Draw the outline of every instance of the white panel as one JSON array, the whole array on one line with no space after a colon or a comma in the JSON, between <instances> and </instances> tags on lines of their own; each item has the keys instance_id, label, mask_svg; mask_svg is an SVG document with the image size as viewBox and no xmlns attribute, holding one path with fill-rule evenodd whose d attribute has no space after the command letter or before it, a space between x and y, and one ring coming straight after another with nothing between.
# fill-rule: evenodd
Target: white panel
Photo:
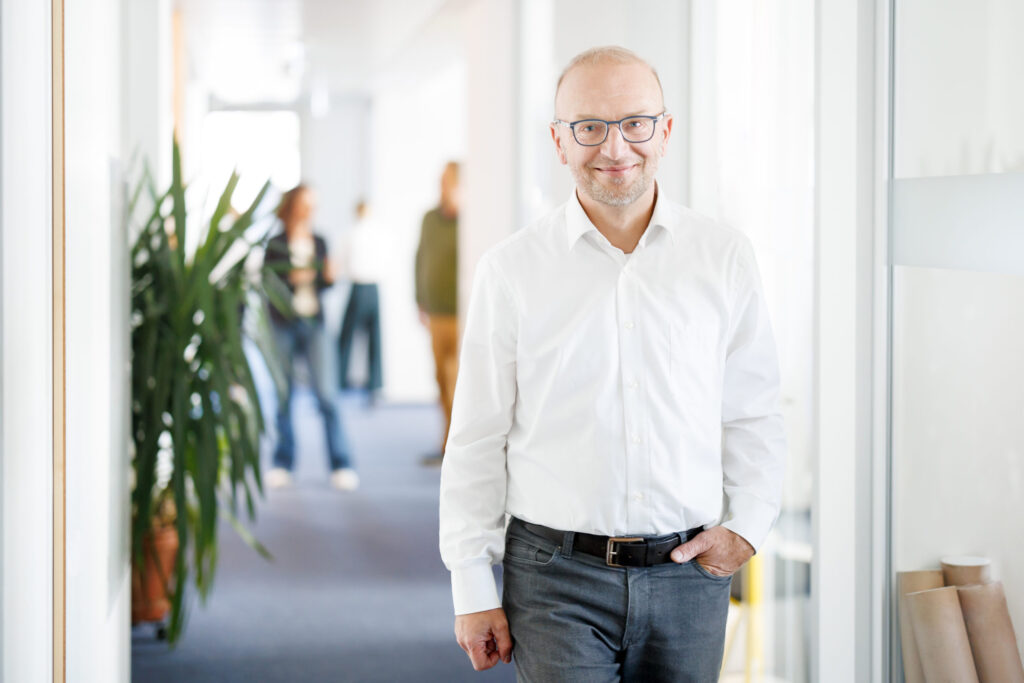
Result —
<instances>
[{"instance_id":1,"label":"white panel","mask_svg":"<svg viewBox=\"0 0 1024 683\"><path fill-rule=\"evenodd\" d=\"M986 175L904 179L894 181L893 210L893 257L895 265L901 265L1024 274L1024 172Z\"/></svg>"},{"instance_id":2,"label":"white panel","mask_svg":"<svg viewBox=\"0 0 1024 683\"><path fill-rule=\"evenodd\" d=\"M872 1L822 0L817 1L816 158L816 222L817 464L814 506L815 560L812 569L812 605L816 646L812 645L812 679L838 683L873 680L871 652L876 642L871 628L872 564L871 470L872 316L874 193L877 168L874 157L876 23Z\"/></svg>"},{"instance_id":3,"label":"white panel","mask_svg":"<svg viewBox=\"0 0 1024 683\"><path fill-rule=\"evenodd\" d=\"M50 3L31 0L3 0L0 4L0 188L3 194L0 204L0 252L3 301L0 307L2 364L0 442L0 483L2 562L0 596L2 639L0 646L0 678L4 681L42 683L52 680L52 467L51 282L51 32Z\"/></svg>"},{"instance_id":4,"label":"white panel","mask_svg":"<svg viewBox=\"0 0 1024 683\"><path fill-rule=\"evenodd\" d=\"M135 10L148 12L147 20L128 27L137 32L130 41L120 41L122 3L118 0L97 0L66 5L66 296L66 658L67 680L76 683L127 683L130 676L129 651L130 571L129 567L128 350L128 240L121 212L125 178L120 159L123 139L122 107L133 115L132 130L152 153L157 147L168 150L166 123L168 100L156 98L161 89L158 50L170 44L160 38L169 28L169 3L149 1ZM132 100L122 104L122 45L139 52L138 60L150 73L131 77L148 81L146 88L130 89Z\"/></svg>"}]
</instances>

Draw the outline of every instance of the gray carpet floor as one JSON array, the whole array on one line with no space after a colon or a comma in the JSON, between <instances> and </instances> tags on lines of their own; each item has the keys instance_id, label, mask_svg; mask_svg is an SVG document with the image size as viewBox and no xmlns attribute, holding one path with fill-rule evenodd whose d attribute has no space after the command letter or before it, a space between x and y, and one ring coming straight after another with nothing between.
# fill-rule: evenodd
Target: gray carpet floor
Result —
<instances>
[{"instance_id":1,"label":"gray carpet floor","mask_svg":"<svg viewBox=\"0 0 1024 683\"><path fill-rule=\"evenodd\" d=\"M423 467L418 459L439 440L440 418L436 408L425 406L384 406L367 409L359 396L348 396L342 401L343 417L362 481L359 491L344 494L329 488L322 427L311 394L301 392L294 405L299 453L294 487L266 492L252 530L275 556L271 563L260 558L227 525L220 528L221 548L216 584L206 605L200 605L192 592L186 633L173 651L155 637L153 624L140 624L132 630L132 680L136 683L218 682L377 681L513 681L514 667L502 664L487 672L475 673L453 637L449 578L437 552L437 510L439 469Z\"/></svg>"}]
</instances>

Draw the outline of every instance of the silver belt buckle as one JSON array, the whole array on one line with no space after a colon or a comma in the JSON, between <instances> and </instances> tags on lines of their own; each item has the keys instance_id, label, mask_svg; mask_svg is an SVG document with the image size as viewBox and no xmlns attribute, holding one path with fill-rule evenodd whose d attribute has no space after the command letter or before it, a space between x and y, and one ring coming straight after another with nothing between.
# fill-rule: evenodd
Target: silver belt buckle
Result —
<instances>
[{"instance_id":1,"label":"silver belt buckle","mask_svg":"<svg viewBox=\"0 0 1024 683\"><path fill-rule=\"evenodd\" d=\"M615 544L629 542L644 541L643 537L612 537L608 539L606 550L606 564L611 567L621 568L625 568L625 566L615 562L613 558L618 554L618 550L615 548Z\"/></svg>"}]
</instances>

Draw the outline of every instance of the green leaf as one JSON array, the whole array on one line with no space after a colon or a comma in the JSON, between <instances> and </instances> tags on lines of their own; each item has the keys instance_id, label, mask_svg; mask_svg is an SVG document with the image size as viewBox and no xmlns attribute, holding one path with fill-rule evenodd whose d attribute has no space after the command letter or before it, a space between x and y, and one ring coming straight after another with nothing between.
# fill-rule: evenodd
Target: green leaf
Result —
<instances>
[{"instance_id":1,"label":"green leaf","mask_svg":"<svg viewBox=\"0 0 1024 683\"><path fill-rule=\"evenodd\" d=\"M246 544L257 552L263 557L268 560L274 560L273 556L266 547L253 536L238 519L238 518L225 508L221 507L221 516L226 519Z\"/></svg>"},{"instance_id":2,"label":"green leaf","mask_svg":"<svg viewBox=\"0 0 1024 683\"><path fill-rule=\"evenodd\" d=\"M173 144L172 161L172 177L171 194L173 201L174 230L176 238L176 245L175 250L177 254L176 262L181 272L185 270L186 220L185 191L182 178L180 150L176 137Z\"/></svg>"}]
</instances>

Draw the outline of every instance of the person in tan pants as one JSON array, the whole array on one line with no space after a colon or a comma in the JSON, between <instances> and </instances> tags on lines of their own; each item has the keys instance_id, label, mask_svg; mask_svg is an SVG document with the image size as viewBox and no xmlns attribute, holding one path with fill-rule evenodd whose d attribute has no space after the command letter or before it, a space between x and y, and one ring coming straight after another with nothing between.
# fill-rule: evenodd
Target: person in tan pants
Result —
<instances>
[{"instance_id":1,"label":"person in tan pants","mask_svg":"<svg viewBox=\"0 0 1024 683\"><path fill-rule=\"evenodd\" d=\"M430 332L440 398L445 420L443 438L438 451L425 457L424 464L437 465L441 463L451 421L453 399L458 363L457 270L457 226L459 203L459 164L450 161L445 167L441 177L441 194L439 206L427 212L423 218L420 240L416 255L415 270L416 298L421 321Z\"/></svg>"}]
</instances>

